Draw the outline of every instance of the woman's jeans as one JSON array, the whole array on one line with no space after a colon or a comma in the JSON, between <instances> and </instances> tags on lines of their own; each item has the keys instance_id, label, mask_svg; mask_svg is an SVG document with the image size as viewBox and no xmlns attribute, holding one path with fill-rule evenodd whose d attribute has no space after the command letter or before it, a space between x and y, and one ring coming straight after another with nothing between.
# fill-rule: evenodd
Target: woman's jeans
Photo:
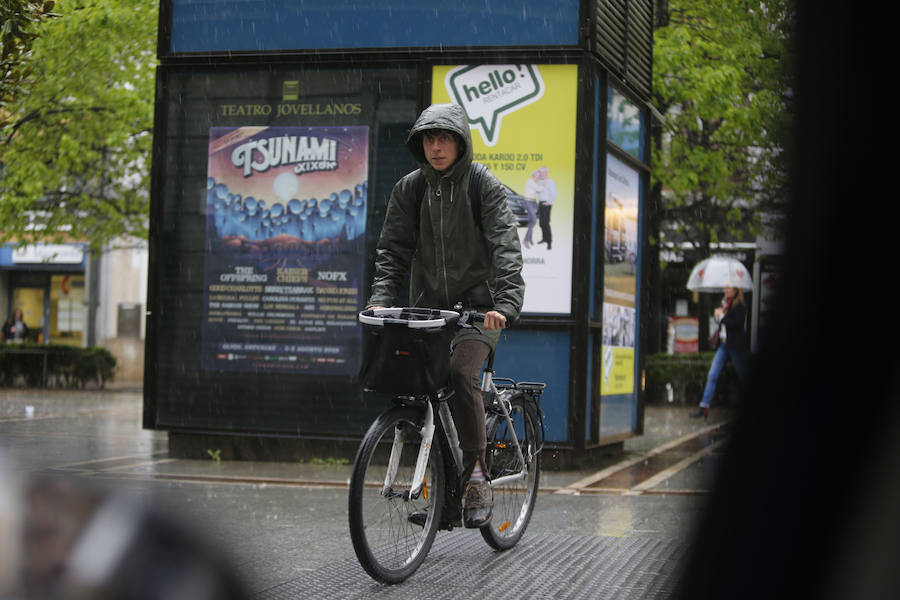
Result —
<instances>
[{"instance_id":1,"label":"woman's jeans","mask_svg":"<svg viewBox=\"0 0 900 600\"><path fill-rule=\"evenodd\" d=\"M734 363L736 369L740 380L742 384L746 384L748 373L748 357L746 352L740 351L729 350L726 342L719 345L710 367L705 388L700 405L702 407L708 408L713 398L718 380L729 359Z\"/></svg>"}]
</instances>

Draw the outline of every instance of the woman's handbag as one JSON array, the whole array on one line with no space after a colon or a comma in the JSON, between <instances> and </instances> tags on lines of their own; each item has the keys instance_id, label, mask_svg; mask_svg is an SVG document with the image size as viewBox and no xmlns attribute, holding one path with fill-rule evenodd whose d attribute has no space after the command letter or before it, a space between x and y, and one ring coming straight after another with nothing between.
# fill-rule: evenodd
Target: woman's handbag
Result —
<instances>
[{"instance_id":1,"label":"woman's handbag","mask_svg":"<svg viewBox=\"0 0 900 600\"><path fill-rule=\"evenodd\" d=\"M721 342L725 341L725 336L722 331L722 325L721 320L717 325L716 330L709 336L710 345L712 349L717 349Z\"/></svg>"},{"instance_id":2,"label":"woman's handbag","mask_svg":"<svg viewBox=\"0 0 900 600\"><path fill-rule=\"evenodd\" d=\"M718 320L716 326L716 330L709 336L710 345L712 349L717 349L720 344L726 342L726 331L723 330L723 322L724 314L726 314L731 307L732 301L728 301L724 306L723 317Z\"/></svg>"}]
</instances>

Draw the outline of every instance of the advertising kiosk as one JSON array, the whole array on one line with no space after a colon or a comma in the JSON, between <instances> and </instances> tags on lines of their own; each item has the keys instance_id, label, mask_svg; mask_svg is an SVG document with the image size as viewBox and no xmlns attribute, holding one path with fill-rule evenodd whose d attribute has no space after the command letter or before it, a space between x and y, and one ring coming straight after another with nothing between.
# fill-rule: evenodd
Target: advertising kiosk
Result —
<instances>
[{"instance_id":1,"label":"advertising kiosk","mask_svg":"<svg viewBox=\"0 0 900 600\"><path fill-rule=\"evenodd\" d=\"M368 296L376 244L393 184L415 167L404 143L418 112L433 102L455 102L467 110L476 156L506 187L523 246L526 293L522 318L502 335L495 367L498 374L518 380L541 380L549 384L543 402L549 447L571 458L641 433L643 416L640 374L643 258L648 252L643 228L647 185L653 4L649 1L594 2L562 0L551 7L536 0L507 3L461 0L450 5L430 0L396 3L241 1L164 0L161 7L154 152L144 405L144 427L168 431L173 451L208 447L211 435L225 456L256 456L295 441L353 443L385 406L384 400L361 391L358 381L361 331L355 317ZM525 200L526 187L540 190L542 201L534 208Z\"/></svg>"}]
</instances>

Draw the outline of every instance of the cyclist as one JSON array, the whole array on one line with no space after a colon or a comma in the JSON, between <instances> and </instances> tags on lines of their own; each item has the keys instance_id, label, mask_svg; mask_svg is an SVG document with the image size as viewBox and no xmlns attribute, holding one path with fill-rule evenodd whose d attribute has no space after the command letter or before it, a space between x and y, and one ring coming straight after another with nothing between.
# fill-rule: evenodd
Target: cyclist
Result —
<instances>
[{"instance_id":1,"label":"cyclist","mask_svg":"<svg viewBox=\"0 0 900 600\"><path fill-rule=\"evenodd\" d=\"M505 189L488 171L481 178L478 198L468 198L473 152L468 121L462 107L452 104L435 104L425 109L414 124L406 142L425 179L424 198L420 194L416 171L402 178L394 185L376 252L374 281L367 308L392 307L407 272L410 276L409 293L411 306L451 309L457 304L486 313L483 331L464 329L453 338L450 372L454 396L450 403L463 454L464 471L459 484L463 500L463 522L466 527L481 527L490 521L493 500L484 465L486 445L484 407L478 381L482 364L499 339L500 330L521 312L524 294L521 248L514 217L507 204Z\"/></svg>"}]
</instances>

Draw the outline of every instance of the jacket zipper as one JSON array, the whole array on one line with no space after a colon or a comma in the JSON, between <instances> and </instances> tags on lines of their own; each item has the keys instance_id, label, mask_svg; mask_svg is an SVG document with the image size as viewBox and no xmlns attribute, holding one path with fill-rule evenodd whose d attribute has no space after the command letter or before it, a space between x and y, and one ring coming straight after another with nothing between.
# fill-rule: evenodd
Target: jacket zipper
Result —
<instances>
[{"instance_id":1,"label":"jacket zipper","mask_svg":"<svg viewBox=\"0 0 900 600\"><path fill-rule=\"evenodd\" d=\"M440 214L440 231L441 245L442 267L445 292L446 306L450 306L449 289L447 278L446 258L443 225L443 218L444 214L443 205L441 201ZM441 192L443 177L439 181L437 194L440 199L441 196ZM450 201L452 207L453 193L453 183L451 180Z\"/></svg>"}]
</instances>

